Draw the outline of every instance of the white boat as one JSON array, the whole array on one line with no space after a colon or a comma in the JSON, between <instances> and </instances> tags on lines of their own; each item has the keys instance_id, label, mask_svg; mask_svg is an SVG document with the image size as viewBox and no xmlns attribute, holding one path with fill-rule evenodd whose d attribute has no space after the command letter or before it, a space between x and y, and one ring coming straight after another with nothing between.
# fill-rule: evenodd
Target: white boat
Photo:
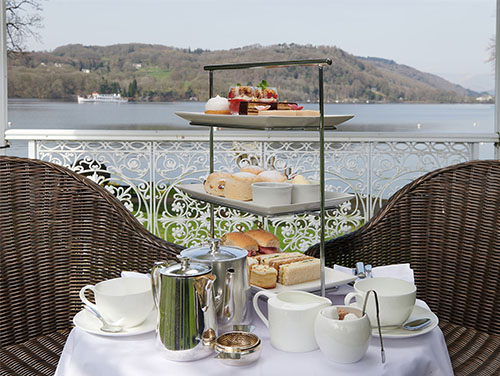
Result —
<instances>
[{"instance_id":1,"label":"white boat","mask_svg":"<svg viewBox=\"0 0 500 376\"><path fill-rule=\"evenodd\" d=\"M129 99L125 98L122 98L120 94L100 94L96 92L93 92L92 94L86 97L77 96L78 103L127 103Z\"/></svg>"}]
</instances>

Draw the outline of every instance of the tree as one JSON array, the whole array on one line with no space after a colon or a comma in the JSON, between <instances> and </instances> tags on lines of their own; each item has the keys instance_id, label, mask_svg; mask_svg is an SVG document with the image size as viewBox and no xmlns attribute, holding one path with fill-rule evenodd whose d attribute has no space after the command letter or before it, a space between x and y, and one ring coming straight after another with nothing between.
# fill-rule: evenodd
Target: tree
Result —
<instances>
[{"instance_id":1,"label":"tree","mask_svg":"<svg viewBox=\"0 0 500 376\"><path fill-rule=\"evenodd\" d=\"M137 87L137 82L135 78L129 85L128 90L128 96L130 97L134 97L138 94Z\"/></svg>"},{"instance_id":2,"label":"tree","mask_svg":"<svg viewBox=\"0 0 500 376\"><path fill-rule=\"evenodd\" d=\"M42 18L40 14L42 10L41 4L41 0L6 0L6 16L7 50L11 52L20 52L26 49L26 41L30 36L40 41L40 35L34 30L42 27Z\"/></svg>"},{"instance_id":3,"label":"tree","mask_svg":"<svg viewBox=\"0 0 500 376\"><path fill-rule=\"evenodd\" d=\"M496 54L496 37L494 36L490 38L490 40L488 48L489 56L487 60L487 62L489 62L493 63L493 66L495 66Z\"/></svg>"}]
</instances>

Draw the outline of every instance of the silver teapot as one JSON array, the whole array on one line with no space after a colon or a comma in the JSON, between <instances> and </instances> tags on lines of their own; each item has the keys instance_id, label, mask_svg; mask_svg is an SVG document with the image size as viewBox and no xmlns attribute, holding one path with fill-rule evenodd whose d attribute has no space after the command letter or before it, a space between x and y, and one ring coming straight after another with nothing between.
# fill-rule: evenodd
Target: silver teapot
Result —
<instances>
[{"instance_id":1,"label":"silver teapot","mask_svg":"<svg viewBox=\"0 0 500 376\"><path fill-rule=\"evenodd\" d=\"M200 359L209 355L213 352L213 342L217 335L217 321L215 309L213 288L216 277L211 274L212 268L208 265L197 263L191 263L189 258L180 256L180 263L156 262L151 273L153 297L158 310L156 337L158 344L163 350L169 360L180 361L190 361Z\"/></svg>"},{"instance_id":2,"label":"silver teapot","mask_svg":"<svg viewBox=\"0 0 500 376\"><path fill-rule=\"evenodd\" d=\"M251 293L248 279L247 262L247 258L248 252L242 248L225 246L220 246L220 239L208 239L208 246L193 247L186 249L181 252L182 256L188 257L194 261L210 266L212 268L212 272L216 277L214 289L217 318L219 331L222 332L232 329L234 325L244 325L249 323L251 301Z\"/></svg>"}]
</instances>

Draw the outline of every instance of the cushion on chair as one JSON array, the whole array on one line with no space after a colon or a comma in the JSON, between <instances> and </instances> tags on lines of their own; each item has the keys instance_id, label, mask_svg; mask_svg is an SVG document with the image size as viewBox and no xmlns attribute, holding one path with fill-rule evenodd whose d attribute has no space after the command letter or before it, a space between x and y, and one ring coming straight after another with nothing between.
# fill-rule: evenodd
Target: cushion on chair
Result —
<instances>
[{"instance_id":1,"label":"cushion on chair","mask_svg":"<svg viewBox=\"0 0 500 376\"><path fill-rule=\"evenodd\" d=\"M48 375L54 375L61 354L65 343L71 329L66 329L51 334L31 339L23 343L9 346L0 349L0 376L10 376L17 375L21 376Z\"/></svg>"},{"instance_id":2,"label":"cushion on chair","mask_svg":"<svg viewBox=\"0 0 500 376\"><path fill-rule=\"evenodd\" d=\"M500 375L500 336L483 332L473 329L441 321L439 325L444 334L455 375L478 375Z\"/></svg>"}]
</instances>

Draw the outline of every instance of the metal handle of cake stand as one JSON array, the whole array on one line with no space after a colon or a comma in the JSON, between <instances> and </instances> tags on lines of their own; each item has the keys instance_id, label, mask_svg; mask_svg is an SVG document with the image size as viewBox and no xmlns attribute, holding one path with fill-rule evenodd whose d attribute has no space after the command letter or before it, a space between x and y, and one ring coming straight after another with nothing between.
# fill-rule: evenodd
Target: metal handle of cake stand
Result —
<instances>
[{"instance_id":1,"label":"metal handle of cake stand","mask_svg":"<svg viewBox=\"0 0 500 376\"><path fill-rule=\"evenodd\" d=\"M385 351L384 351L382 335L380 322L379 313L379 304L377 292L374 290L368 290L366 294L364 300L362 312L362 316L366 314L366 307L368 299L370 293L373 293L375 298L377 323L380 341L382 363L385 363Z\"/></svg>"}]
</instances>

